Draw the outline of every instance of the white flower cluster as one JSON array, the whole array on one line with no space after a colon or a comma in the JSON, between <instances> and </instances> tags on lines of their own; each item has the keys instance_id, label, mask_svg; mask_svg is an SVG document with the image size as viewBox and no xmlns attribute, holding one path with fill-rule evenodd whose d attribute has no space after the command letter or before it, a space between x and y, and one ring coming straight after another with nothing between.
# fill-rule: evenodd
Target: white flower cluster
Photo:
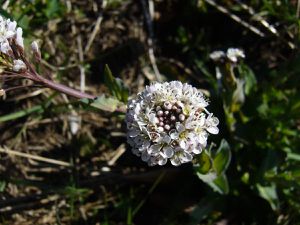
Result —
<instances>
[{"instance_id":1,"label":"white flower cluster","mask_svg":"<svg viewBox=\"0 0 300 225\"><path fill-rule=\"evenodd\" d=\"M3 18L0 14L0 51L5 54L7 55L11 55L12 53L11 45L14 44L15 44L21 48L22 50L24 47L23 39L22 35L23 33L22 28L18 27L17 28L17 23L14 21L10 21L10 19L7 19Z\"/></svg>"},{"instance_id":2,"label":"white flower cluster","mask_svg":"<svg viewBox=\"0 0 300 225\"><path fill-rule=\"evenodd\" d=\"M230 61L232 63L237 63L239 59L244 58L245 58L245 55L243 50L236 48L229 48L226 52L226 53L222 51L218 50L213 52L209 55L212 60L216 62L221 62L225 60L226 59Z\"/></svg>"},{"instance_id":3,"label":"white flower cluster","mask_svg":"<svg viewBox=\"0 0 300 225\"><path fill-rule=\"evenodd\" d=\"M24 45L23 34L22 28L18 27L16 22L9 19L5 19L0 14L0 53L1 53L7 56L12 59L12 70L16 72L20 72L26 69L26 65L25 64L20 58L20 57L23 53L24 49Z\"/></svg>"},{"instance_id":4,"label":"white flower cluster","mask_svg":"<svg viewBox=\"0 0 300 225\"><path fill-rule=\"evenodd\" d=\"M207 139L210 134L218 134L219 130L217 127L219 120L206 110L208 103L200 91L188 84L177 81L156 83L146 87L144 91L138 94L137 98L132 100L128 104L128 110L126 116L127 130L127 139L132 148L133 153L141 157L142 160L146 162L151 166L156 165L165 165L169 159L172 165L178 166L183 163L190 162L195 154L200 154L207 144Z\"/></svg>"}]
</instances>

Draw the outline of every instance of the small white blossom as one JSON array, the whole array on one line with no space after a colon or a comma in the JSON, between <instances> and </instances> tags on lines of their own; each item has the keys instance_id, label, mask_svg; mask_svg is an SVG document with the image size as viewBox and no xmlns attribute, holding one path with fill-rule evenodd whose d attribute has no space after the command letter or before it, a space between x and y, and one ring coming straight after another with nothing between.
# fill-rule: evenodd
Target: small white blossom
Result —
<instances>
[{"instance_id":1,"label":"small white blossom","mask_svg":"<svg viewBox=\"0 0 300 225\"><path fill-rule=\"evenodd\" d=\"M224 51L218 50L213 52L209 55L210 59L211 59L216 62L221 62L225 59L232 63L237 63L239 59L245 58L245 55L243 50L236 48L229 48L228 50L227 48L226 54Z\"/></svg>"},{"instance_id":2,"label":"small white blossom","mask_svg":"<svg viewBox=\"0 0 300 225\"><path fill-rule=\"evenodd\" d=\"M21 60L17 59L19 60L14 60L13 63L13 71L18 72L20 72L26 70L27 67L26 67L25 63Z\"/></svg>"},{"instance_id":3,"label":"small white blossom","mask_svg":"<svg viewBox=\"0 0 300 225\"><path fill-rule=\"evenodd\" d=\"M215 51L209 54L211 55L209 55L210 59L211 59L216 62L219 61L223 60L226 56L226 54L222 51L218 50L216 51Z\"/></svg>"},{"instance_id":4,"label":"small white blossom","mask_svg":"<svg viewBox=\"0 0 300 225\"><path fill-rule=\"evenodd\" d=\"M245 58L245 55L243 50L236 48L229 48L226 53L227 58L232 62L235 63L240 59L243 58Z\"/></svg>"},{"instance_id":5,"label":"small white blossom","mask_svg":"<svg viewBox=\"0 0 300 225\"><path fill-rule=\"evenodd\" d=\"M141 157L142 160L146 162L151 166L156 165L165 165L169 159L171 164L177 166L183 163L190 162L195 154L200 154L207 144L207 139L210 134L217 134L219 131L217 127L219 120L206 110L208 103L200 91L188 84L177 81L156 83L146 87L144 91L138 94L137 98L131 100L128 104L128 110L126 116L127 130L127 139L132 148L133 153Z\"/></svg>"}]
</instances>

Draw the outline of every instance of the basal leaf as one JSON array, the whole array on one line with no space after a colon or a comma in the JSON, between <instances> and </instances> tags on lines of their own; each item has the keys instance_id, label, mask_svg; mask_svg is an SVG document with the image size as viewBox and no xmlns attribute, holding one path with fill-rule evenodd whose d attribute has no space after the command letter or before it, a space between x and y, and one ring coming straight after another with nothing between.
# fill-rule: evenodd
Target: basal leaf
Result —
<instances>
[{"instance_id":1,"label":"basal leaf","mask_svg":"<svg viewBox=\"0 0 300 225\"><path fill-rule=\"evenodd\" d=\"M222 174L220 175L210 183L209 184L213 189L221 194L228 194L229 192L229 187L226 175L224 174Z\"/></svg>"},{"instance_id":2,"label":"basal leaf","mask_svg":"<svg viewBox=\"0 0 300 225\"><path fill-rule=\"evenodd\" d=\"M278 204L278 198L276 190L276 188L275 184L273 184L270 186L262 186L259 184L256 185L260 196L268 201L273 210L275 210L277 209L279 205Z\"/></svg>"},{"instance_id":3,"label":"basal leaf","mask_svg":"<svg viewBox=\"0 0 300 225\"><path fill-rule=\"evenodd\" d=\"M113 112L117 111L118 108L124 107L124 104L117 99L112 97L108 97L104 95L99 95L95 100L85 99L81 99L81 103L82 102L87 105L104 111Z\"/></svg>"},{"instance_id":4,"label":"basal leaf","mask_svg":"<svg viewBox=\"0 0 300 225\"><path fill-rule=\"evenodd\" d=\"M213 166L216 173L219 174L223 173L228 167L230 163L231 159L231 153L229 145L225 139L222 139L222 140L218 149L214 157L213 162Z\"/></svg>"},{"instance_id":5,"label":"basal leaf","mask_svg":"<svg viewBox=\"0 0 300 225\"><path fill-rule=\"evenodd\" d=\"M210 172L206 174L197 173L197 175L201 180L207 184L215 191L221 194L228 194L229 192L229 187L226 175L224 173L220 175L218 175L214 172Z\"/></svg>"}]
</instances>

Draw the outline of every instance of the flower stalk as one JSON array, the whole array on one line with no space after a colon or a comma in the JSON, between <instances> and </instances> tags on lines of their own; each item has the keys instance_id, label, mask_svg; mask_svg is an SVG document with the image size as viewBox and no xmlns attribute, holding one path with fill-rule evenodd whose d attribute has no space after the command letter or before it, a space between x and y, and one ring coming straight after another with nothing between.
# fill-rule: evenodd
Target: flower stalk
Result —
<instances>
[{"instance_id":1,"label":"flower stalk","mask_svg":"<svg viewBox=\"0 0 300 225\"><path fill-rule=\"evenodd\" d=\"M65 85L58 83L55 82L51 80L49 80L39 75L35 74L35 77L29 76L29 80L30 79L37 83L41 85L57 91L61 93L63 93L73 97L81 99L81 98L94 99L96 98L96 96L86 93L80 91L69 87Z\"/></svg>"}]
</instances>

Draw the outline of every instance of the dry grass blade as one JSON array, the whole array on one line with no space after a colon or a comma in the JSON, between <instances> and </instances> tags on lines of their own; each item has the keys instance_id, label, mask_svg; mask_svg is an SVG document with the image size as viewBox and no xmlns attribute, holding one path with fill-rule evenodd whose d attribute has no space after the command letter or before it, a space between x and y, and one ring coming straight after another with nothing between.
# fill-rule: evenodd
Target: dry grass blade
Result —
<instances>
[{"instance_id":1,"label":"dry grass blade","mask_svg":"<svg viewBox=\"0 0 300 225\"><path fill-rule=\"evenodd\" d=\"M213 0L205 0L207 3L214 7L221 12L227 15L232 19L248 29L254 33L260 36L261 37L265 37L265 34L257 28L253 26L247 22L243 20L234 14L233 14L228 10L224 7L218 4Z\"/></svg>"},{"instance_id":2,"label":"dry grass blade","mask_svg":"<svg viewBox=\"0 0 300 225\"><path fill-rule=\"evenodd\" d=\"M71 164L63 161L52 159L40 156L32 155L33 154L24 153L12 150L5 147L0 147L0 151L1 153L5 153L9 155L13 155L26 158L35 160L44 162L61 166L69 167L73 166Z\"/></svg>"}]
</instances>

